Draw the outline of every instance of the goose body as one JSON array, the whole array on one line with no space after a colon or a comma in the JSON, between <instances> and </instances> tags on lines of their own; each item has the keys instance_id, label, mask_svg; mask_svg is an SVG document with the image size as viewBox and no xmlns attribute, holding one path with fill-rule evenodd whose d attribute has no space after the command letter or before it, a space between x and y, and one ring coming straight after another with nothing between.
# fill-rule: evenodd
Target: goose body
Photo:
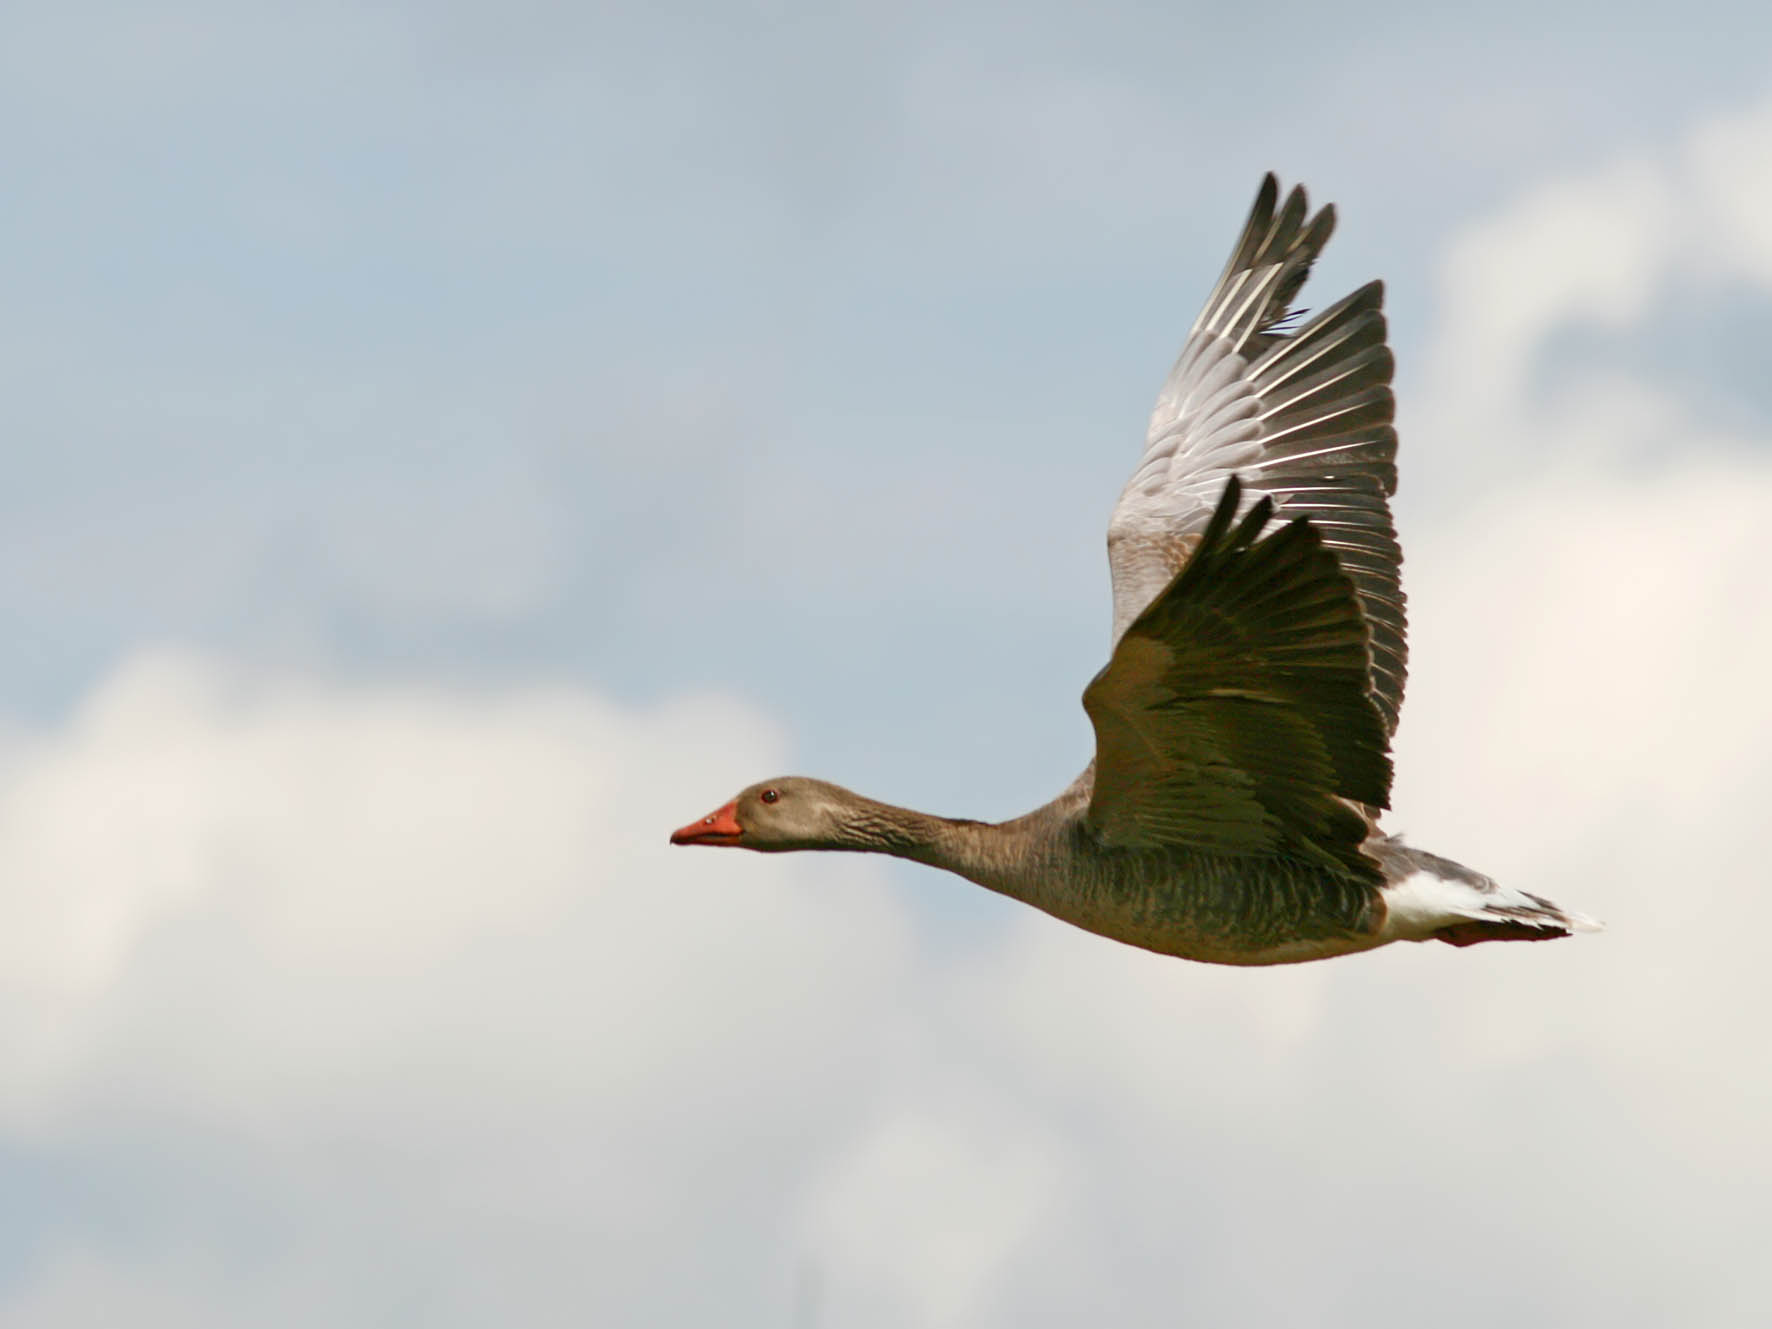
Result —
<instances>
[{"instance_id":1,"label":"goose body","mask_svg":"<svg viewBox=\"0 0 1772 1329\"><path fill-rule=\"evenodd\" d=\"M1290 305L1335 225L1332 207L1310 214L1302 187L1284 200L1268 175L1231 257L1160 392L1142 454L1108 524L1115 613L1111 656L1082 697L1096 734L1096 759L1057 799L1018 819L997 824L938 817L880 803L823 781L791 776L759 783L671 836L672 842L769 851L840 850L887 853L946 870L1104 937L1191 960L1242 965L1289 963L1363 951L1398 940L1543 940L1597 927L1591 920L1386 835L1377 824L1391 787L1390 745L1406 679L1406 624L1399 551L1388 505L1396 483L1392 367L1379 282L1370 283L1296 328Z\"/></svg>"}]
</instances>

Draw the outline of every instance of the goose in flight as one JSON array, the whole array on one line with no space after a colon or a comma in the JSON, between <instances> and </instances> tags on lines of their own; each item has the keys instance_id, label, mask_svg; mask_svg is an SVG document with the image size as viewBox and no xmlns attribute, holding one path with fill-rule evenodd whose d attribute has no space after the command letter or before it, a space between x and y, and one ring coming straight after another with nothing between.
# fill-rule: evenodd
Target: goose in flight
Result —
<instances>
[{"instance_id":1,"label":"goose in flight","mask_svg":"<svg viewBox=\"0 0 1772 1329\"><path fill-rule=\"evenodd\" d=\"M1142 455L1112 514L1107 537L1114 605L1110 660L1082 694L1096 737L1091 765L1051 803L1000 825L940 817L887 805L823 781L791 776L762 781L671 836L672 844L885 853L945 869L1099 935L1183 959L1238 965L1292 963L1363 951L1398 940L1470 943L1556 939L1598 924L1381 831L1393 776L1389 751L1406 681L1405 600L1399 584L1400 553L1388 504L1396 484L1392 376L1380 282L1369 283L1302 324L1290 307L1335 225L1332 206L1311 214L1302 187L1284 199L1268 174L1238 241L1158 396Z\"/></svg>"}]
</instances>

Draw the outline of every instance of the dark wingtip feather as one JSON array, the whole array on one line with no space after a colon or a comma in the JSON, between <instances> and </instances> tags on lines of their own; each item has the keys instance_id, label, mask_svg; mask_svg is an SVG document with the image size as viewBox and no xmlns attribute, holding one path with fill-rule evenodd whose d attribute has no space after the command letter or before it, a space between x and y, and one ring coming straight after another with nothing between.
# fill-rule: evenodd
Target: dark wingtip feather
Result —
<instances>
[{"instance_id":1,"label":"dark wingtip feather","mask_svg":"<svg viewBox=\"0 0 1772 1329\"><path fill-rule=\"evenodd\" d=\"M1305 189L1301 184L1291 190L1287 197L1276 224L1270 229L1271 233L1288 232L1297 232L1303 225L1308 209L1308 203Z\"/></svg>"},{"instance_id":2,"label":"dark wingtip feather","mask_svg":"<svg viewBox=\"0 0 1772 1329\"><path fill-rule=\"evenodd\" d=\"M1202 538L1200 548L1204 550L1216 548L1230 524L1240 503L1242 487L1240 477L1233 473L1226 481L1219 500Z\"/></svg>"},{"instance_id":3,"label":"dark wingtip feather","mask_svg":"<svg viewBox=\"0 0 1772 1329\"><path fill-rule=\"evenodd\" d=\"M1271 518L1274 507L1274 502L1271 496L1263 495L1252 507L1239 526L1232 538L1231 545L1236 548L1246 548L1252 544Z\"/></svg>"}]
</instances>

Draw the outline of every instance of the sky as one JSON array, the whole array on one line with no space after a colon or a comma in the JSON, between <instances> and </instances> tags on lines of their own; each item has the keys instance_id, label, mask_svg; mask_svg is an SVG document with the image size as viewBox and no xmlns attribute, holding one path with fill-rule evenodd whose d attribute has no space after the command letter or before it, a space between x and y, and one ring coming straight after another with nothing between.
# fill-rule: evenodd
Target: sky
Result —
<instances>
[{"instance_id":1,"label":"sky","mask_svg":"<svg viewBox=\"0 0 1772 1329\"><path fill-rule=\"evenodd\" d=\"M1761 830L1772 793L1772 606L1761 547L1772 522L1772 21L1747 4L1485 7L887 4L24 3L0 10L0 630L0 1327L269 1325L975 1326L1757 1324L1769 1299L1771 918ZM1248 972L1185 964L1101 940L950 878L887 860L673 852L664 836L754 779L796 770L937 813L1007 818L1051 797L1090 755L1079 691L1103 661L1110 617L1102 532L1161 380L1267 169L1339 206L1340 227L1302 300L1318 308L1374 275L1386 279L1397 375L1411 667L1391 825L1417 843L1607 921L1608 932L1543 946L1399 946L1330 963Z\"/></svg>"}]
</instances>

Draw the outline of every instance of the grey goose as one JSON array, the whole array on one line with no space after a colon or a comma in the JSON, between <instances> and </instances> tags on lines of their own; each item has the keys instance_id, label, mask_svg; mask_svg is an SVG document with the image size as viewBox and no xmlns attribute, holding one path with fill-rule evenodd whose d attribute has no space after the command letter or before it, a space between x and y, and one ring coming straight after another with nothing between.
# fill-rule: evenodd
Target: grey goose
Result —
<instances>
[{"instance_id":1,"label":"grey goose","mask_svg":"<svg viewBox=\"0 0 1772 1329\"><path fill-rule=\"evenodd\" d=\"M1388 835L1377 826L1392 787L1391 746L1407 670L1399 549L1388 504L1396 484L1392 356L1376 280L1305 321L1291 306L1334 226L1333 206L1311 214L1302 187L1284 199L1268 174L1233 252L1160 392L1141 457L1112 514L1107 538L1114 604L1111 658L1082 694L1097 744L1091 765L1051 803L1003 824L933 816L881 803L824 781L791 776L762 781L670 837L673 843L766 851L844 850L890 854L947 870L1096 934L1168 955L1235 966L1292 963L1364 951L1398 940L1469 943L1554 939L1598 924Z\"/></svg>"}]
</instances>

